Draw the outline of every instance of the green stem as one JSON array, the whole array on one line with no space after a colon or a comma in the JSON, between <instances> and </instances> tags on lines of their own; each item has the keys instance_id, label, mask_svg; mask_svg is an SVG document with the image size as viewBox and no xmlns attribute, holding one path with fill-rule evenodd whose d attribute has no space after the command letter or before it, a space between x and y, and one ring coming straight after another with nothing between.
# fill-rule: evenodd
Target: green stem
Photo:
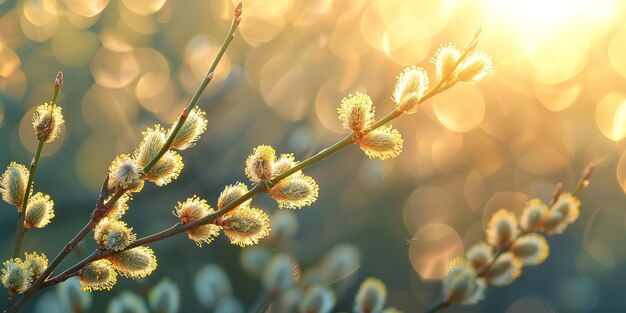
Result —
<instances>
[{"instance_id":1,"label":"green stem","mask_svg":"<svg viewBox=\"0 0 626 313\"><path fill-rule=\"evenodd\" d=\"M38 146L34 157L31 163L30 167L28 180L23 202L21 207L18 211L18 216L16 226L16 235L15 239L13 252L12 257L15 258L19 255L23 238L26 231L24 227L24 220L26 208L29 200L31 191L34 181L35 174L37 169L41 154L43 146L45 142L43 140L39 140Z\"/></svg>"},{"instance_id":2,"label":"green stem","mask_svg":"<svg viewBox=\"0 0 626 313\"><path fill-rule=\"evenodd\" d=\"M143 171L144 173L148 173L156 164L159 160L169 149L176 136L182 127L188 115L195 107L201 95L213 77L216 68L227 48L234 37L234 32L239 24L234 21L231 24L229 31L207 74L197 89L195 93L185 109L183 111L164 145L150 162L144 166Z\"/></svg>"}]
</instances>

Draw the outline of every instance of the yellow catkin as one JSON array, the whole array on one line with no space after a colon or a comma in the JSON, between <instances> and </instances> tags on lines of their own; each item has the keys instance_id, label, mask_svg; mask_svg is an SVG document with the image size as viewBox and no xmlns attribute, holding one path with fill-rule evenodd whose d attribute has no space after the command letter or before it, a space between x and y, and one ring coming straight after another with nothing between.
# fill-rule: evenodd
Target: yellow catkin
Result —
<instances>
[{"instance_id":1,"label":"yellow catkin","mask_svg":"<svg viewBox=\"0 0 626 313\"><path fill-rule=\"evenodd\" d=\"M22 293L29 287L30 283L31 274L25 266L22 260L18 258L13 258L2 263L4 267L1 272L0 279L5 287L9 290L9 295L12 296Z\"/></svg>"},{"instance_id":2,"label":"yellow catkin","mask_svg":"<svg viewBox=\"0 0 626 313\"><path fill-rule=\"evenodd\" d=\"M131 199L130 193L126 193L118 199L109 209L106 214L106 218L107 217L114 220L118 220L126 213L129 208L128 203ZM106 199L105 203L108 203L113 196L112 194L110 197Z\"/></svg>"},{"instance_id":3,"label":"yellow catkin","mask_svg":"<svg viewBox=\"0 0 626 313\"><path fill-rule=\"evenodd\" d=\"M79 272L79 281L81 286L81 290L89 291L106 290L110 290L117 283L117 274L114 269L112 264L109 260L102 259L90 263L84 266Z\"/></svg>"},{"instance_id":4,"label":"yellow catkin","mask_svg":"<svg viewBox=\"0 0 626 313\"><path fill-rule=\"evenodd\" d=\"M365 280L360 286L355 298L355 304L357 312L379 312L382 310L386 300L387 294L387 290L385 284L380 280L376 278L370 277Z\"/></svg>"},{"instance_id":5,"label":"yellow catkin","mask_svg":"<svg viewBox=\"0 0 626 313\"><path fill-rule=\"evenodd\" d=\"M459 257L452 260L448 263L443 281L442 291L444 299L449 302L460 302L463 304L474 304L483 299L486 286L485 280L478 278L475 270L468 262Z\"/></svg>"},{"instance_id":6,"label":"yellow catkin","mask_svg":"<svg viewBox=\"0 0 626 313\"><path fill-rule=\"evenodd\" d=\"M109 175L108 188L112 189L123 188L133 192L139 192L143 188L144 182L142 178L142 166L141 168L129 154L123 154L116 157L110 165L109 168Z\"/></svg>"},{"instance_id":7,"label":"yellow catkin","mask_svg":"<svg viewBox=\"0 0 626 313\"><path fill-rule=\"evenodd\" d=\"M133 156L138 166L143 167L149 163L158 153L165 143L166 139L166 135L164 131L160 125L155 125L154 128L147 128L147 130L142 133L143 137L142 141L139 146L135 151Z\"/></svg>"},{"instance_id":8,"label":"yellow catkin","mask_svg":"<svg viewBox=\"0 0 626 313\"><path fill-rule=\"evenodd\" d=\"M578 218L580 214L580 201L572 195L568 193L562 193L559 197L556 202L549 210L544 219L548 220L552 216L552 223L544 221L543 227L546 232L550 234L560 234L564 232L568 225L574 223Z\"/></svg>"},{"instance_id":9,"label":"yellow catkin","mask_svg":"<svg viewBox=\"0 0 626 313\"><path fill-rule=\"evenodd\" d=\"M173 151L169 151L164 154L151 170L146 173L145 178L150 181L154 182L158 186L163 186L169 183L177 178L182 170L184 166L182 161L182 157L177 153Z\"/></svg>"},{"instance_id":10,"label":"yellow catkin","mask_svg":"<svg viewBox=\"0 0 626 313\"><path fill-rule=\"evenodd\" d=\"M136 235L133 233L132 228L129 228L124 222L107 218L103 218L94 229L94 238L95 240L101 248L117 251L119 251L125 248L136 239Z\"/></svg>"},{"instance_id":11,"label":"yellow catkin","mask_svg":"<svg viewBox=\"0 0 626 313\"><path fill-rule=\"evenodd\" d=\"M273 164L273 176L277 176L280 175L291 168L297 164L295 160L295 156L293 154L289 153L290 154L281 154L277 161Z\"/></svg>"},{"instance_id":12,"label":"yellow catkin","mask_svg":"<svg viewBox=\"0 0 626 313\"><path fill-rule=\"evenodd\" d=\"M248 192L248 188L244 183L238 182L232 185L227 185L221 193L218 199L217 204L217 208L220 209L227 205L233 201L239 198ZM251 202L251 198L240 205L241 206L248 206Z\"/></svg>"},{"instance_id":13,"label":"yellow catkin","mask_svg":"<svg viewBox=\"0 0 626 313\"><path fill-rule=\"evenodd\" d=\"M208 122L205 116L205 112L197 107L195 107L189 114L176 136L173 141L171 147L180 150L184 150L193 146L200 138L200 137L206 130ZM169 131L171 133L178 121L176 121Z\"/></svg>"},{"instance_id":14,"label":"yellow catkin","mask_svg":"<svg viewBox=\"0 0 626 313\"><path fill-rule=\"evenodd\" d=\"M538 231L542 229L542 220L548 211L548 207L538 199L531 199L526 205L523 210L522 214L520 218L520 228L525 231Z\"/></svg>"},{"instance_id":15,"label":"yellow catkin","mask_svg":"<svg viewBox=\"0 0 626 313\"><path fill-rule=\"evenodd\" d=\"M508 245L519 233L517 219L513 213L505 209L501 209L494 213L487 226L486 231L487 242L491 245L498 248Z\"/></svg>"},{"instance_id":16,"label":"yellow catkin","mask_svg":"<svg viewBox=\"0 0 626 313\"><path fill-rule=\"evenodd\" d=\"M446 76L448 77L448 81L452 81L456 80L456 75L458 71L453 71L455 65L461 56L461 52L458 48L451 44L447 44L441 46L436 52L433 57L432 61L435 65L436 71L436 75L437 79L441 80Z\"/></svg>"},{"instance_id":17,"label":"yellow catkin","mask_svg":"<svg viewBox=\"0 0 626 313\"><path fill-rule=\"evenodd\" d=\"M356 141L369 158L377 158L383 160L396 157L400 154L403 148L403 140L399 132L390 125L382 126L374 130Z\"/></svg>"},{"instance_id":18,"label":"yellow catkin","mask_svg":"<svg viewBox=\"0 0 626 313\"><path fill-rule=\"evenodd\" d=\"M226 235L230 240L232 244L238 245L242 247L257 244L259 240L269 235L270 229L269 217L266 213L259 209L247 207L241 207L224 216L221 225Z\"/></svg>"},{"instance_id":19,"label":"yellow catkin","mask_svg":"<svg viewBox=\"0 0 626 313\"><path fill-rule=\"evenodd\" d=\"M45 103L45 104L38 106L32 120L32 124L38 139L47 143L51 142L58 137L61 131L64 121L61 107L56 105Z\"/></svg>"},{"instance_id":20,"label":"yellow catkin","mask_svg":"<svg viewBox=\"0 0 626 313\"><path fill-rule=\"evenodd\" d=\"M109 256L108 260L112 263L114 268L118 271L120 275L130 278L143 278L151 274L157 268L157 261L153 251L150 247L141 246L135 248L119 252Z\"/></svg>"},{"instance_id":21,"label":"yellow catkin","mask_svg":"<svg viewBox=\"0 0 626 313\"><path fill-rule=\"evenodd\" d=\"M364 94L357 92L356 94L350 95L342 100L338 110L339 118L343 123L343 128L359 133L368 128L374 121L374 110L373 103L370 97Z\"/></svg>"},{"instance_id":22,"label":"yellow catkin","mask_svg":"<svg viewBox=\"0 0 626 313\"><path fill-rule=\"evenodd\" d=\"M25 253L25 260L23 264L24 268L31 274L30 281L31 283L38 279L48 266L48 261L47 257L43 253L39 254L35 253Z\"/></svg>"},{"instance_id":23,"label":"yellow catkin","mask_svg":"<svg viewBox=\"0 0 626 313\"><path fill-rule=\"evenodd\" d=\"M549 246L546 240L541 234L532 233L520 237L511 245L510 250L514 256L521 260L524 265L538 265L545 261L549 254Z\"/></svg>"},{"instance_id":24,"label":"yellow catkin","mask_svg":"<svg viewBox=\"0 0 626 313\"><path fill-rule=\"evenodd\" d=\"M262 145L255 148L252 154L248 157L246 161L245 174L251 181L257 183L269 179L273 176L273 165L276 160L276 156L275 151L271 146Z\"/></svg>"},{"instance_id":25,"label":"yellow catkin","mask_svg":"<svg viewBox=\"0 0 626 313\"><path fill-rule=\"evenodd\" d=\"M421 99L429 88L429 82L427 73L422 67L410 66L412 67L405 68L403 72L399 75L392 95L392 99L396 104L396 109L401 112L409 114L415 113L418 109L419 105Z\"/></svg>"},{"instance_id":26,"label":"yellow catkin","mask_svg":"<svg viewBox=\"0 0 626 313\"><path fill-rule=\"evenodd\" d=\"M288 208L292 209L299 208L310 205L316 201L319 193L319 187L312 177L304 175L300 171L282 180L269 190L269 193L278 203L279 208Z\"/></svg>"},{"instance_id":27,"label":"yellow catkin","mask_svg":"<svg viewBox=\"0 0 626 313\"><path fill-rule=\"evenodd\" d=\"M464 61L460 64L457 77L459 81L467 82L472 83L476 83L480 81L492 73L493 69L491 58L485 53L481 51L474 51L467 56Z\"/></svg>"},{"instance_id":28,"label":"yellow catkin","mask_svg":"<svg viewBox=\"0 0 626 313\"><path fill-rule=\"evenodd\" d=\"M186 224L202 218L214 212L214 210L210 207L206 201L195 196L188 199L183 203L179 202L175 209L174 214L180 218L182 224ZM220 227L213 224L207 224L188 230L187 232L189 239L193 240L198 246L202 246L203 243L209 244L213 239L219 235Z\"/></svg>"},{"instance_id":29,"label":"yellow catkin","mask_svg":"<svg viewBox=\"0 0 626 313\"><path fill-rule=\"evenodd\" d=\"M482 242L475 244L468 249L466 253L466 258L468 263L477 271L479 271L492 262L494 256L493 249L489 244Z\"/></svg>"},{"instance_id":30,"label":"yellow catkin","mask_svg":"<svg viewBox=\"0 0 626 313\"><path fill-rule=\"evenodd\" d=\"M502 286L507 285L513 282L521 273L522 263L519 259L514 256L512 252L505 252L498 257L484 274L485 279L490 283L496 286Z\"/></svg>"},{"instance_id":31,"label":"yellow catkin","mask_svg":"<svg viewBox=\"0 0 626 313\"><path fill-rule=\"evenodd\" d=\"M29 228L42 228L49 224L51 220L54 216L54 203L49 196L39 192L31 197L27 205L24 217L24 227Z\"/></svg>"},{"instance_id":32,"label":"yellow catkin","mask_svg":"<svg viewBox=\"0 0 626 313\"><path fill-rule=\"evenodd\" d=\"M0 178L0 193L4 201L21 209L26 191L28 178L29 174L29 170L24 166L12 161Z\"/></svg>"}]
</instances>

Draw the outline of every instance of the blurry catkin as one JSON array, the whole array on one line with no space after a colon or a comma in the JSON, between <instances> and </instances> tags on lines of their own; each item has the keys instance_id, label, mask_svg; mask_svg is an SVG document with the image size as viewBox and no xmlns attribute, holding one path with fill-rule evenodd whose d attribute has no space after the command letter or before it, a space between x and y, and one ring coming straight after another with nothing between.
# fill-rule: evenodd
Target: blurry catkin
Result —
<instances>
[{"instance_id":1,"label":"blurry catkin","mask_svg":"<svg viewBox=\"0 0 626 313\"><path fill-rule=\"evenodd\" d=\"M31 283L38 279L43 272L44 272L48 265L48 261L47 257L43 254L31 253L25 253L25 259L23 265L26 270L30 273L30 283Z\"/></svg>"},{"instance_id":2,"label":"blurry catkin","mask_svg":"<svg viewBox=\"0 0 626 313\"><path fill-rule=\"evenodd\" d=\"M248 178L253 182L257 183L266 180L270 179L273 175L273 166L276 159L275 150L270 146L261 145L255 148L252 154L247 158L246 162L245 173Z\"/></svg>"},{"instance_id":3,"label":"blurry catkin","mask_svg":"<svg viewBox=\"0 0 626 313\"><path fill-rule=\"evenodd\" d=\"M270 262L263 274L262 281L264 286L270 293L277 294L281 294L292 288L295 285L297 272L297 263L292 258L285 254L277 254Z\"/></svg>"},{"instance_id":4,"label":"blurry catkin","mask_svg":"<svg viewBox=\"0 0 626 313\"><path fill-rule=\"evenodd\" d=\"M149 163L158 153L166 141L166 137L165 133L160 125L155 125L154 128L147 128L147 130L142 133L143 137L142 141L139 146L135 151L133 156L138 166L143 167Z\"/></svg>"},{"instance_id":5,"label":"blurry catkin","mask_svg":"<svg viewBox=\"0 0 626 313\"><path fill-rule=\"evenodd\" d=\"M436 71L436 75L437 79L441 80L445 77L448 77L447 81L454 81L456 78L457 71L452 72L461 55L461 52L458 48L451 44L447 44L441 46L436 52L432 60L435 65Z\"/></svg>"},{"instance_id":6,"label":"blurry catkin","mask_svg":"<svg viewBox=\"0 0 626 313\"><path fill-rule=\"evenodd\" d=\"M491 58L485 53L481 51L474 51L467 56L463 62L459 66L457 79L460 81L472 83L476 83L480 81L484 78L492 73L493 69Z\"/></svg>"},{"instance_id":7,"label":"blurry catkin","mask_svg":"<svg viewBox=\"0 0 626 313\"><path fill-rule=\"evenodd\" d=\"M90 263L84 266L79 272L79 278L81 289L86 291L109 290L117 283L117 274L113 268L113 266L109 260L101 259Z\"/></svg>"},{"instance_id":8,"label":"blurry catkin","mask_svg":"<svg viewBox=\"0 0 626 313\"><path fill-rule=\"evenodd\" d=\"M485 280L477 278L476 272L472 266L461 258L455 258L449 262L443 281L442 293L445 300L450 303L455 302L459 302L463 304L474 304L483 299L486 286Z\"/></svg>"},{"instance_id":9,"label":"blurry catkin","mask_svg":"<svg viewBox=\"0 0 626 313\"><path fill-rule=\"evenodd\" d=\"M377 158L383 160L396 157L401 153L403 146L403 140L399 132L390 125L384 125L372 131L363 137L356 140L360 147L369 158Z\"/></svg>"},{"instance_id":10,"label":"blurry catkin","mask_svg":"<svg viewBox=\"0 0 626 313\"><path fill-rule=\"evenodd\" d=\"M109 258L114 267L122 276L130 278L143 278L151 274L157 268L157 261L153 251L150 247L141 246L135 248L119 252L112 255Z\"/></svg>"},{"instance_id":11,"label":"blurry catkin","mask_svg":"<svg viewBox=\"0 0 626 313\"><path fill-rule=\"evenodd\" d=\"M131 243L136 240L136 236L131 229L124 222L107 218L103 218L94 229L94 238L95 240L101 248L117 251L124 249Z\"/></svg>"},{"instance_id":12,"label":"blurry catkin","mask_svg":"<svg viewBox=\"0 0 626 313\"><path fill-rule=\"evenodd\" d=\"M298 221L296 216L293 212L281 210L274 212L270 217L270 225L272 230L270 236L276 240L283 240L287 238L292 237L297 232L298 226Z\"/></svg>"},{"instance_id":13,"label":"blurry catkin","mask_svg":"<svg viewBox=\"0 0 626 313\"><path fill-rule=\"evenodd\" d=\"M85 292L81 286L80 277L72 277L57 285L56 290L57 296L61 306L69 310L70 309L74 312L89 312L92 302L92 296L89 292Z\"/></svg>"},{"instance_id":14,"label":"blurry catkin","mask_svg":"<svg viewBox=\"0 0 626 313\"><path fill-rule=\"evenodd\" d=\"M248 188L244 183L238 182L232 185L227 185L222 192L221 192L217 202L217 208L220 209L237 199L241 197L248 192ZM251 199L250 199L239 205L240 206L247 206L251 203Z\"/></svg>"},{"instance_id":15,"label":"blurry catkin","mask_svg":"<svg viewBox=\"0 0 626 313\"><path fill-rule=\"evenodd\" d=\"M281 154L277 161L274 163L273 168L273 176L277 176L280 175L291 168L297 164L297 163L293 154L289 153L290 154Z\"/></svg>"},{"instance_id":16,"label":"blurry catkin","mask_svg":"<svg viewBox=\"0 0 626 313\"><path fill-rule=\"evenodd\" d=\"M379 312L382 310L386 300L387 290L383 282L376 278L370 277L365 280L360 286L356 295L354 313L370 312Z\"/></svg>"},{"instance_id":17,"label":"blurry catkin","mask_svg":"<svg viewBox=\"0 0 626 313\"><path fill-rule=\"evenodd\" d=\"M180 218L182 224L186 224L200 219L214 212L214 210L210 207L206 201L195 196L182 203L179 202L175 209L174 214ZM213 239L219 235L220 227L213 224L206 224L191 229L187 231L188 237L195 242L198 246L202 246L203 243L209 244Z\"/></svg>"},{"instance_id":18,"label":"blurry catkin","mask_svg":"<svg viewBox=\"0 0 626 313\"><path fill-rule=\"evenodd\" d=\"M546 218L544 215L543 229L550 234L560 234L566 229L568 225L575 222L578 218L580 214L580 201L572 195L568 193L561 193L556 202L549 210Z\"/></svg>"},{"instance_id":19,"label":"blurry catkin","mask_svg":"<svg viewBox=\"0 0 626 313\"><path fill-rule=\"evenodd\" d=\"M10 164L0 178L0 192L4 201L15 206L20 210L23 202L26 191L29 173L28 169L23 165L12 162Z\"/></svg>"},{"instance_id":20,"label":"blurry catkin","mask_svg":"<svg viewBox=\"0 0 626 313\"><path fill-rule=\"evenodd\" d=\"M517 219L513 213L505 209L500 209L493 214L487 226L486 232L487 242L494 247L501 248L507 245L518 236L519 232Z\"/></svg>"},{"instance_id":21,"label":"blurry catkin","mask_svg":"<svg viewBox=\"0 0 626 313\"><path fill-rule=\"evenodd\" d=\"M267 236L270 231L269 218L266 213L259 209L247 207L242 207L230 212L222 218L219 224L223 229L226 236L230 239L232 244L238 245L242 247L257 244L259 240Z\"/></svg>"},{"instance_id":22,"label":"blurry catkin","mask_svg":"<svg viewBox=\"0 0 626 313\"><path fill-rule=\"evenodd\" d=\"M168 279L162 279L155 287L150 290L148 297L148 301L149 305L153 312L164 313L175 313L179 312L180 308L180 291L177 285L172 282Z\"/></svg>"},{"instance_id":23,"label":"blurry catkin","mask_svg":"<svg viewBox=\"0 0 626 313\"><path fill-rule=\"evenodd\" d=\"M170 147L180 150L184 150L188 148L193 147L200 137L206 130L208 122L205 116L205 112L197 107L195 107L189 114L173 141ZM169 131L171 133L178 121L177 120Z\"/></svg>"},{"instance_id":24,"label":"blurry catkin","mask_svg":"<svg viewBox=\"0 0 626 313\"><path fill-rule=\"evenodd\" d=\"M483 275L486 280L490 283L496 286L502 286L507 285L513 282L521 273L521 269L522 265L521 261L514 256L512 252L505 252L499 256L489 268Z\"/></svg>"},{"instance_id":25,"label":"blurry catkin","mask_svg":"<svg viewBox=\"0 0 626 313\"><path fill-rule=\"evenodd\" d=\"M244 270L256 277L260 277L267 266L272 257L273 253L266 247L262 245L255 246L247 247L243 249L240 255L240 262Z\"/></svg>"},{"instance_id":26,"label":"blurry catkin","mask_svg":"<svg viewBox=\"0 0 626 313\"><path fill-rule=\"evenodd\" d=\"M31 274L28 270L24 265L21 259L15 258L4 262L3 265L4 267L1 272L1 280L3 284L9 291L9 295L12 296L22 293L29 287L30 283Z\"/></svg>"},{"instance_id":27,"label":"blurry catkin","mask_svg":"<svg viewBox=\"0 0 626 313\"><path fill-rule=\"evenodd\" d=\"M538 199L533 199L528 202L525 207L520 218L520 225L521 229L528 232L533 231L538 231L542 229L542 220L548 211L548 207L544 204Z\"/></svg>"},{"instance_id":28,"label":"blurry catkin","mask_svg":"<svg viewBox=\"0 0 626 313\"><path fill-rule=\"evenodd\" d=\"M220 266L213 264L209 264L204 266L199 270L197 272L194 279L193 285L196 297L205 308L212 308L223 299L230 296L232 293L232 287L228 276Z\"/></svg>"},{"instance_id":29,"label":"blurry catkin","mask_svg":"<svg viewBox=\"0 0 626 313\"><path fill-rule=\"evenodd\" d=\"M339 118L343 123L343 127L357 133L359 133L368 128L374 121L374 110L373 103L370 97L364 94L358 92L343 99L338 110L339 114Z\"/></svg>"},{"instance_id":30,"label":"blurry catkin","mask_svg":"<svg viewBox=\"0 0 626 313\"><path fill-rule=\"evenodd\" d=\"M49 196L38 192L33 196L31 197L27 205L24 217L24 228L42 228L49 224L54 215L55 217L53 207L54 207L54 203Z\"/></svg>"},{"instance_id":31,"label":"blurry catkin","mask_svg":"<svg viewBox=\"0 0 626 313\"><path fill-rule=\"evenodd\" d=\"M280 181L273 187L269 190L269 194L278 202L278 208L288 208L292 209L299 208L310 205L316 201L319 193L319 187L312 177L304 175L300 171Z\"/></svg>"},{"instance_id":32,"label":"blurry catkin","mask_svg":"<svg viewBox=\"0 0 626 313\"><path fill-rule=\"evenodd\" d=\"M299 313L330 313L335 304L335 297L334 293L330 289L319 286L314 286L316 287L309 288L304 295L300 304L299 309Z\"/></svg>"},{"instance_id":33,"label":"blurry catkin","mask_svg":"<svg viewBox=\"0 0 626 313\"><path fill-rule=\"evenodd\" d=\"M139 192L143 188L144 182L142 179L142 168L134 161L130 155L126 154L123 154L116 157L109 167L109 174L108 189L114 189L123 188L133 192Z\"/></svg>"},{"instance_id":34,"label":"blurry catkin","mask_svg":"<svg viewBox=\"0 0 626 313\"><path fill-rule=\"evenodd\" d=\"M109 301L108 305L105 311L108 313L151 313L147 307L143 298L130 291L124 291L118 296Z\"/></svg>"},{"instance_id":35,"label":"blurry catkin","mask_svg":"<svg viewBox=\"0 0 626 313\"><path fill-rule=\"evenodd\" d=\"M322 268L326 277L327 281L332 282L338 281L347 277L356 271L360 264L361 257L358 249L351 245L347 244L339 244L331 249L324 257L322 263Z\"/></svg>"},{"instance_id":36,"label":"blurry catkin","mask_svg":"<svg viewBox=\"0 0 626 313\"><path fill-rule=\"evenodd\" d=\"M546 240L541 234L532 233L520 237L511 245L510 250L516 258L522 261L523 265L537 265L545 261L549 254L549 246Z\"/></svg>"},{"instance_id":37,"label":"blurry catkin","mask_svg":"<svg viewBox=\"0 0 626 313\"><path fill-rule=\"evenodd\" d=\"M182 170L184 165L182 161L182 157L177 153L173 151L168 151L163 155L153 168L148 171L145 176L146 179L153 182L158 186L163 186L169 183L177 178Z\"/></svg>"},{"instance_id":38,"label":"blurry catkin","mask_svg":"<svg viewBox=\"0 0 626 313\"><path fill-rule=\"evenodd\" d=\"M51 142L59 136L64 121L61 107L54 104L53 105L46 103L45 104L38 106L33 116L32 124L38 139L47 143Z\"/></svg>"},{"instance_id":39,"label":"blurry catkin","mask_svg":"<svg viewBox=\"0 0 626 313\"><path fill-rule=\"evenodd\" d=\"M405 68L403 72L399 75L392 95L392 99L396 104L397 111L409 114L417 112L419 105L421 99L429 88L429 82L427 73L422 67L410 66L412 67Z\"/></svg>"},{"instance_id":40,"label":"blurry catkin","mask_svg":"<svg viewBox=\"0 0 626 313\"><path fill-rule=\"evenodd\" d=\"M469 264L477 271L481 271L482 269L493 261L493 248L487 243L482 242L473 245L467 250L466 255L466 259Z\"/></svg>"}]
</instances>

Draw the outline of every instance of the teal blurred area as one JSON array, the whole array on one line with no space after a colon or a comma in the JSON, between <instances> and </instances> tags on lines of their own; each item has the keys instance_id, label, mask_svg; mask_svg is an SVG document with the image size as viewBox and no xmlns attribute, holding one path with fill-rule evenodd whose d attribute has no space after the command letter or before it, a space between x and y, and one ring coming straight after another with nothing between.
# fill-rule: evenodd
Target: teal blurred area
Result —
<instances>
[{"instance_id":1,"label":"teal blurred area","mask_svg":"<svg viewBox=\"0 0 626 313\"><path fill-rule=\"evenodd\" d=\"M304 171L320 185L319 201L295 212L299 226L296 235L277 246L263 242L274 253L285 252L297 260L303 270L319 263L336 244L352 244L360 253L360 267L345 280L336 284L337 311L351 311L359 283L369 276L380 278L388 287L387 304L406 312L421 312L437 297L446 263L482 239L491 214L503 207L519 213L528 199L549 201L557 181L572 189L587 162L597 164L590 187L581 194L582 217L561 236L549 237L550 257L541 266L525 268L520 278L508 287L490 287L485 300L474 306L453 306L452 312L626 312L623 283L626 278L626 214L626 144L626 53L625 4L617 0L579 1L590 7L571 9L572 20L551 32L525 28L524 34L506 21L492 19L493 1L246 0L242 23L199 104L208 117L208 129L196 146L181 152L185 166L178 180L162 188L148 183L142 192L134 195L125 219L141 238L177 223L172 211L177 203L198 194L214 206L224 186L246 180L243 163L256 145L272 145L278 153L292 153L301 161L346 136L336 113L342 98L357 91L371 95L379 118L394 108L391 96L396 77L404 67L416 64L426 68L435 82L431 56L441 44L451 42L461 48L481 24L484 29L479 47L494 58L494 75L478 85L463 84L423 104L419 111L392 122L404 138L404 152L397 158L385 161L369 160L357 146L351 146ZM227 33L234 3L224 0L92 0L0 0L0 168L14 161L28 166L37 145L30 123L34 107L50 100L55 73L62 69L65 78L59 102L67 122L60 139L45 147L35 183L36 190L50 195L55 203L55 218L47 228L28 232L23 245L25 251L39 251L52 258L89 219L110 163L118 154L131 153L141 140L141 132L157 123L168 128L191 98ZM201 249L183 235L153 244L160 265L146 280L121 279L112 291L93 292L90 312L105 312L109 302L131 292L147 303L150 289L166 278L180 288L180 312L209 312L196 297L192 280L206 264L216 264L228 275L236 300L249 310L262 292L262 283L242 268L239 249L222 236ZM0 259L9 259L14 239L15 208L0 203ZM70 266L96 247L90 236L61 265ZM271 213L279 210L270 196L255 197L252 205ZM35 313L38 303L54 302L49 291L40 293L23 311ZM574 18L586 8L585 18Z\"/></svg>"}]
</instances>

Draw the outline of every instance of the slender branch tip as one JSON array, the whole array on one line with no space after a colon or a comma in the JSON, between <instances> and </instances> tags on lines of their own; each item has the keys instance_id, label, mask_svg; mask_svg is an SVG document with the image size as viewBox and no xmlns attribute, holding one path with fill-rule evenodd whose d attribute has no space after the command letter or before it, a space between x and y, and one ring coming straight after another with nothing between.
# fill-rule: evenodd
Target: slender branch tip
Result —
<instances>
[{"instance_id":1,"label":"slender branch tip","mask_svg":"<svg viewBox=\"0 0 626 313\"><path fill-rule=\"evenodd\" d=\"M55 79L54 86L55 90L61 89L60 88L63 83L63 74L61 70L59 70L57 74Z\"/></svg>"},{"instance_id":2,"label":"slender branch tip","mask_svg":"<svg viewBox=\"0 0 626 313\"><path fill-rule=\"evenodd\" d=\"M243 11L243 6L242 2L239 2L236 6L234 12L234 17L236 18L241 16Z\"/></svg>"}]
</instances>

